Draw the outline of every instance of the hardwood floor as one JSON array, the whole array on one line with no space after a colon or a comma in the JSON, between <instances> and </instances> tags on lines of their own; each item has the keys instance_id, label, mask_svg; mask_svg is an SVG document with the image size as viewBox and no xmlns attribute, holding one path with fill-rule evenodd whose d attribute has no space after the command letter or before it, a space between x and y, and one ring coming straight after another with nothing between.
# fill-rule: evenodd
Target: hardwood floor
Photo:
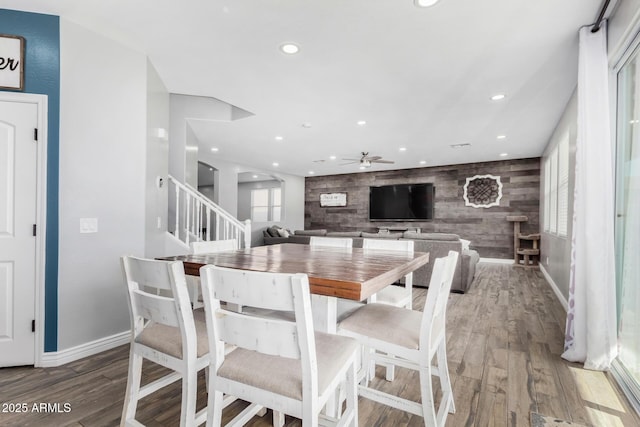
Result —
<instances>
[{"instance_id":1,"label":"hardwood floor","mask_svg":"<svg viewBox=\"0 0 640 427\"><path fill-rule=\"evenodd\" d=\"M529 426L531 411L590 426L640 426L640 420L606 374L582 369L561 359L565 313L540 272L493 264L479 264L475 281L467 295L451 294L447 313L448 357L454 390L456 413L448 417L447 426ZM128 361L128 346L121 347L56 368L37 369L24 367L0 369L0 426L114 426L119 424L124 395ZM138 420L149 426L176 426L179 418L181 386L177 383L142 401L138 408ZM360 398L359 407L359 426L422 426L422 419ZM379 368L375 386L416 400L419 395L417 377L413 371L397 368L395 381L390 383L383 380L383 370ZM164 371L153 364L145 363L143 373L145 382L157 377ZM422 309L427 290L415 288L415 309ZM224 412L227 420L244 407L244 402L236 402ZM198 409L205 406L204 377L200 375ZM269 413L263 418L254 418L248 426L271 426ZM27 407L27 413L8 412L10 405L24 403ZM298 420L287 416L286 426L301 426ZM58 404L40 408L39 403Z\"/></svg>"}]
</instances>

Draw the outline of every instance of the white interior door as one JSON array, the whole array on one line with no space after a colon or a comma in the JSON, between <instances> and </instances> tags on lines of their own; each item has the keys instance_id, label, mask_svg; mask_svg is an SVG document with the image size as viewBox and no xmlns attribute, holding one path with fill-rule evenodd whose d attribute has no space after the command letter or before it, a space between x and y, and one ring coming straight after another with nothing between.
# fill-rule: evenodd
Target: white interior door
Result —
<instances>
[{"instance_id":1,"label":"white interior door","mask_svg":"<svg viewBox=\"0 0 640 427\"><path fill-rule=\"evenodd\" d=\"M33 365L35 360L35 341L31 323L35 318L36 250L36 239L34 235L34 227L36 223L37 183L37 144L34 133L38 119L38 107L35 103L0 101L0 367L23 365Z\"/></svg>"}]
</instances>

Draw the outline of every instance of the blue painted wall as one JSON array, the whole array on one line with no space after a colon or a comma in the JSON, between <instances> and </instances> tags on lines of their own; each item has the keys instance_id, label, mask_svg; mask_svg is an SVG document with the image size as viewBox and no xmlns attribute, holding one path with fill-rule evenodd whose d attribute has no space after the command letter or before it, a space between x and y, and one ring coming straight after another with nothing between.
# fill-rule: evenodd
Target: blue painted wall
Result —
<instances>
[{"instance_id":1,"label":"blue painted wall","mask_svg":"<svg viewBox=\"0 0 640 427\"><path fill-rule=\"evenodd\" d=\"M59 121L60 77L60 34L59 17L55 16L0 9L0 33L23 36L26 42L25 75L25 93L44 94L48 96L47 213L46 259L45 276L45 313L44 344L46 352L57 351L58 295L58 222L59 166Z\"/></svg>"}]
</instances>

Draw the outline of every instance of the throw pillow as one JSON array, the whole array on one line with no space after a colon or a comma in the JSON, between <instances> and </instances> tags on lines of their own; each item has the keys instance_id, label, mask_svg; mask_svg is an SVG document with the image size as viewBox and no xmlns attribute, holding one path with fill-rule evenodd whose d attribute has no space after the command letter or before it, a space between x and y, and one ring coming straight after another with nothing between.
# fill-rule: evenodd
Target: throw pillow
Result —
<instances>
[{"instance_id":1,"label":"throw pillow","mask_svg":"<svg viewBox=\"0 0 640 427\"><path fill-rule=\"evenodd\" d=\"M281 227L276 226L272 226L267 229L268 234L272 237L279 237L279 234L278 229Z\"/></svg>"},{"instance_id":2,"label":"throw pillow","mask_svg":"<svg viewBox=\"0 0 640 427\"><path fill-rule=\"evenodd\" d=\"M285 229L284 228L280 228L279 230L278 228L278 233L280 237L286 238L290 237L290 233Z\"/></svg>"}]
</instances>

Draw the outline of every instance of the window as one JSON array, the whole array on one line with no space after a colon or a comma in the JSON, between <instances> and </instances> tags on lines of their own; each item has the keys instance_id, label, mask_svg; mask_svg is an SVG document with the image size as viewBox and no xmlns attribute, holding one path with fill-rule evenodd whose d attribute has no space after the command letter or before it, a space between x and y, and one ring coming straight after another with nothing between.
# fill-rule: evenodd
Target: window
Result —
<instances>
[{"instance_id":1,"label":"window","mask_svg":"<svg viewBox=\"0 0 640 427\"><path fill-rule=\"evenodd\" d=\"M268 222L269 200L269 189L255 189L251 191L251 218L253 222Z\"/></svg>"},{"instance_id":2,"label":"window","mask_svg":"<svg viewBox=\"0 0 640 427\"><path fill-rule=\"evenodd\" d=\"M259 222L280 221L282 206L281 188L265 188L263 189L255 189L251 190L251 220L254 222Z\"/></svg>"},{"instance_id":3,"label":"window","mask_svg":"<svg viewBox=\"0 0 640 427\"><path fill-rule=\"evenodd\" d=\"M544 196L544 230L549 233L556 234L559 236L567 236L568 228L568 208L569 200L568 196L569 188L569 134L566 132L556 147L555 146L546 159L544 165L544 177L545 181Z\"/></svg>"}]
</instances>

